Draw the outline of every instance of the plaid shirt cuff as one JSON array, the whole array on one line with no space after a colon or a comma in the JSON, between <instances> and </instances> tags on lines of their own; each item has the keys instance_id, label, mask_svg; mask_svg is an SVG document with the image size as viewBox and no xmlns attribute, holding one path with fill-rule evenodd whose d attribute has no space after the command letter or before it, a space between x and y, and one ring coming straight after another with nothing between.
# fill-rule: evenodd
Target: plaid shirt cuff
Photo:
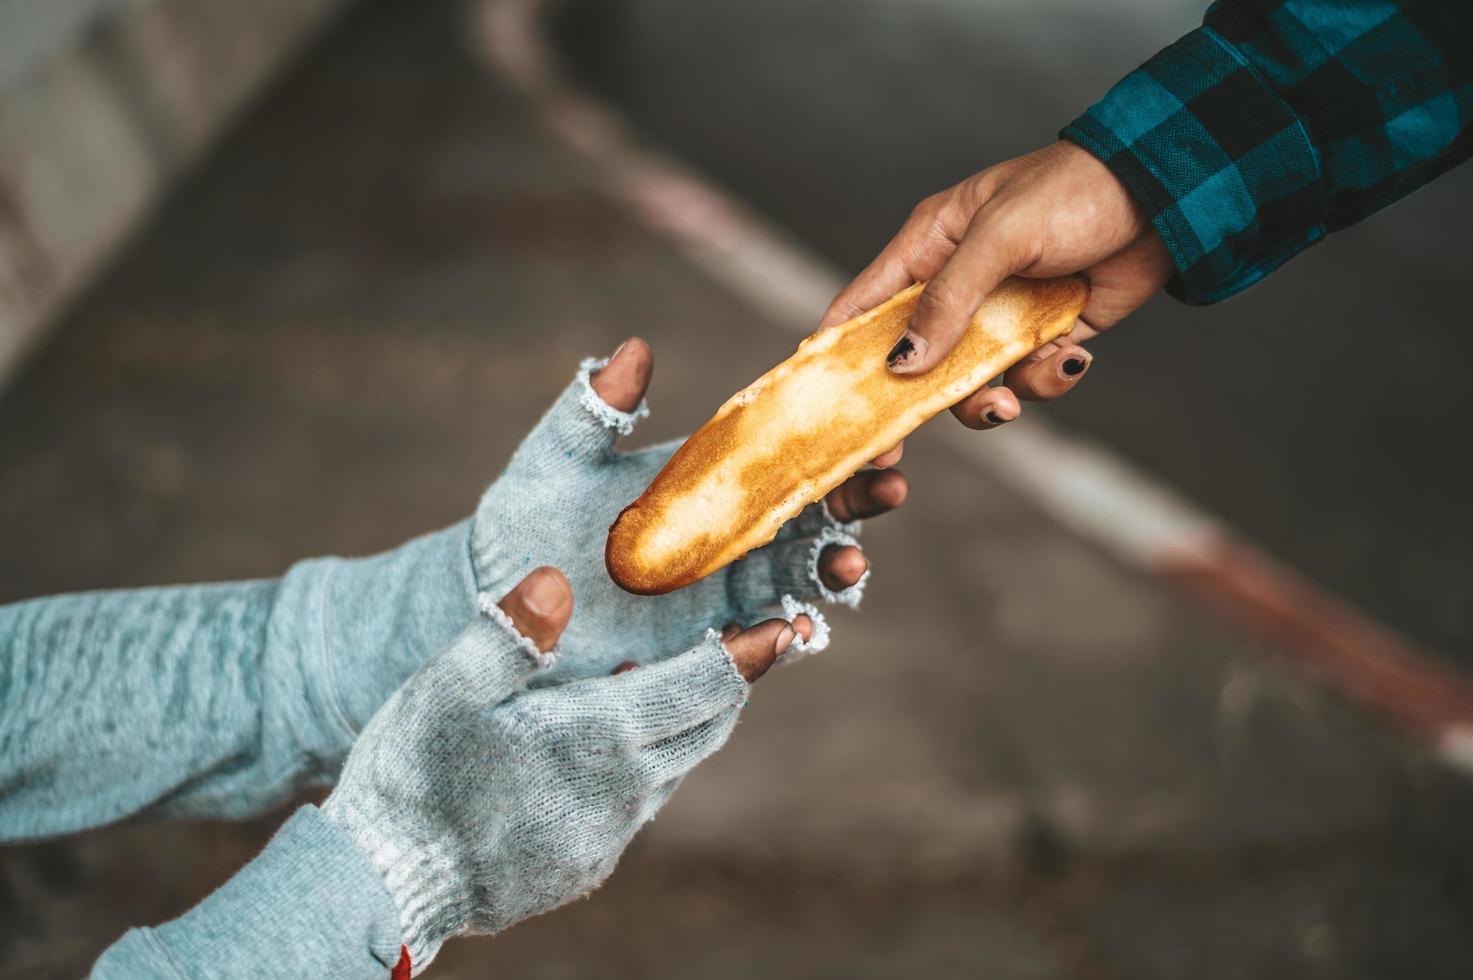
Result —
<instances>
[{"instance_id":1,"label":"plaid shirt cuff","mask_svg":"<svg viewBox=\"0 0 1473 980\"><path fill-rule=\"evenodd\" d=\"M1151 219L1174 260L1178 272L1165 287L1170 295L1190 304L1212 304L1246 288L1326 234L1317 152L1304 123L1241 54L1209 27L1190 32L1115 85L1104 98L1060 133L1102 160L1122 182Z\"/></svg>"}]
</instances>

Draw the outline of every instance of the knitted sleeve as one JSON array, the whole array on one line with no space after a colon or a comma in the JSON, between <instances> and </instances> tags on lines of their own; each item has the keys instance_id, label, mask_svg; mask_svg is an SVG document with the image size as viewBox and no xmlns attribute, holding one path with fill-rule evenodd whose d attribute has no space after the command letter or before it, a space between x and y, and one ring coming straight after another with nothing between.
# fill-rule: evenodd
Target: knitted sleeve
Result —
<instances>
[{"instance_id":1,"label":"knitted sleeve","mask_svg":"<svg viewBox=\"0 0 1473 980\"><path fill-rule=\"evenodd\" d=\"M203 902L173 922L157 927L130 930L101 956L91 974L93 980L236 980L276 977L386 980L403 958L396 907L381 878L348 838L314 807L304 806L286 823L260 855ZM407 967L392 974L407 976Z\"/></svg>"},{"instance_id":2,"label":"knitted sleeve","mask_svg":"<svg viewBox=\"0 0 1473 980\"><path fill-rule=\"evenodd\" d=\"M469 525L464 523L378 556L351 561L333 558L303 561L278 580L65 595L0 606L0 839L35 838L73 832L137 815L243 817L282 803L306 784L328 780L337 772L357 731L395 688L475 614L467 544Z\"/></svg>"}]
</instances>

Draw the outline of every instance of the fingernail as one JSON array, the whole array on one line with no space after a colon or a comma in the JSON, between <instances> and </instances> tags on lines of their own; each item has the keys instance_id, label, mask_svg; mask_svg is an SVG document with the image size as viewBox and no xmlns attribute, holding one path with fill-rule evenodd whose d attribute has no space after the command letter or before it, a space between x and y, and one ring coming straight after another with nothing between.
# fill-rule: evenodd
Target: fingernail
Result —
<instances>
[{"instance_id":1,"label":"fingernail","mask_svg":"<svg viewBox=\"0 0 1473 980\"><path fill-rule=\"evenodd\" d=\"M548 574L536 574L526 584L521 596L524 607L530 612L536 615L546 617L557 611L565 597L565 591L555 575Z\"/></svg>"},{"instance_id":2,"label":"fingernail","mask_svg":"<svg viewBox=\"0 0 1473 980\"><path fill-rule=\"evenodd\" d=\"M635 661L624 661L614 668L612 672L615 675L623 674L638 667Z\"/></svg>"},{"instance_id":3,"label":"fingernail","mask_svg":"<svg viewBox=\"0 0 1473 980\"><path fill-rule=\"evenodd\" d=\"M994 411L990 410L985 413L985 417L988 422L994 425L1002 425L1012 420L1000 416Z\"/></svg>"},{"instance_id":4,"label":"fingernail","mask_svg":"<svg viewBox=\"0 0 1473 980\"><path fill-rule=\"evenodd\" d=\"M778 635L775 646L776 653L781 654L786 650L796 636L796 632L791 625L786 625Z\"/></svg>"},{"instance_id":5,"label":"fingernail","mask_svg":"<svg viewBox=\"0 0 1473 980\"><path fill-rule=\"evenodd\" d=\"M1072 357L1065 360L1062 366L1063 374L1068 377L1075 377L1081 374L1089 364L1084 358L1078 357Z\"/></svg>"},{"instance_id":6,"label":"fingernail","mask_svg":"<svg viewBox=\"0 0 1473 980\"><path fill-rule=\"evenodd\" d=\"M925 352L928 345L926 340L907 329L888 354L886 360L890 372L902 374L911 372Z\"/></svg>"},{"instance_id":7,"label":"fingernail","mask_svg":"<svg viewBox=\"0 0 1473 980\"><path fill-rule=\"evenodd\" d=\"M625 341L621 343L609 357L609 362L614 361L627 346L629 341L627 338Z\"/></svg>"}]
</instances>

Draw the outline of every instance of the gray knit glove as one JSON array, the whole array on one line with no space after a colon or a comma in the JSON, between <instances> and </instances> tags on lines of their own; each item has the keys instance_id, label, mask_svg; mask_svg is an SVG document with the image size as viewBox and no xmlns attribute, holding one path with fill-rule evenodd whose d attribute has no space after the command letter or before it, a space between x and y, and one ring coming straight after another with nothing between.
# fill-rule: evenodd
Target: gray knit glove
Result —
<instances>
[{"instance_id":1,"label":"gray knit glove","mask_svg":"<svg viewBox=\"0 0 1473 980\"><path fill-rule=\"evenodd\" d=\"M636 831L662 805L683 775L725 743L749 690L714 631L693 649L639 670L529 691L524 686L554 660L517 633L501 610L484 601L485 614L427 662L378 710L353 747L338 785L321 810L341 827L380 872L400 911L403 939L414 974L422 971L450 935L493 932L585 894L604 881Z\"/></svg>"},{"instance_id":2,"label":"gray knit glove","mask_svg":"<svg viewBox=\"0 0 1473 980\"><path fill-rule=\"evenodd\" d=\"M565 572L579 601L562 640L559 665L539 676L536 685L605 674L621 661L648 662L650 657L685 647L694 630L757 621L780 609L787 619L806 612L816 625L811 639L794 643L782 659L787 661L827 646L828 626L811 602L820 599L857 606L867 577L841 593L831 592L818 578L819 554L830 545L857 544L858 524L840 524L820 502L783 527L776 540L710 577L669 595L649 597L627 594L610 580L604 562L606 531L622 509L640 495L679 445L677 441L630 453L615 452L614 443L649 412L643 403L633 414L617 411L602 400L589 384L590 374L606 362L585 360L577 377L518 448L503 475L485 492L475 517L471 551L477 587L484 594L501 595L537 566L550 565Z\"/></svg>"}]
</instances>

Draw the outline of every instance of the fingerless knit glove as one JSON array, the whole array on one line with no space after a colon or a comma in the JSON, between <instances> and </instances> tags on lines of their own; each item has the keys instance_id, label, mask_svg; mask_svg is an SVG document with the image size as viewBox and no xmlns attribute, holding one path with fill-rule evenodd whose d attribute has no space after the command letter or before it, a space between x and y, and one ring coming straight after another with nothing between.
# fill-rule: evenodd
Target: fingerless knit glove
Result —
<instances>
[{"instance_id":1,"label":"fingerless knit glove","mask_svg":"<svg viewBox=\"0 0 1473 980\"><path fill-rule=\"evenodd\" d=\"M634 596L618 588L608 576L604 561L607 530L621 510L641 494L679 445L676 441L629 453L615 452L615 439L632 432L637 420L649 413L643 404L633 413L617 412L600 399L588 379L605 362L586 360L575 379L518 448L504 474L485 492L475 517L471 548L475 580L482 593L499 595L540 564L558 567L568 576L578 605L561 643L560 663L537 679L537 684L604 674L623 661L643 662L655 652L680 648L694 629L719 628L728 622L753 622L780 608L790 616L801 610L813 617L816 629L810 641L795 643L785 660L825 647L829 629L811 602L817 598L857 606L865 580L839 594L826 589L817 576L820 551L831 545L856 544L857 526L835 522L822 503L813 505L783 528L775 541L700 582L665 596Z\"/></svg>"},{"instance_id":2,"label":"fingerless knit glove","mask_svg":"<svg viewBox=\"0 0 1473 980\"><path fill-rule=\"evenodd\" d=\"M500 621L480 620L421 668L378 712L353 748L338 786L322 808L379 870L400 911L404 945L415 973L427 966L448 936L464 933L492 933L584 894L604 881L638 828L662 805L683 775L725 742L749 691L714 631L694 648L648 668L526 692L525 683L552 666L554 657L538 653L489 602L486 612Z\"/></svg>"}]
</instances>

